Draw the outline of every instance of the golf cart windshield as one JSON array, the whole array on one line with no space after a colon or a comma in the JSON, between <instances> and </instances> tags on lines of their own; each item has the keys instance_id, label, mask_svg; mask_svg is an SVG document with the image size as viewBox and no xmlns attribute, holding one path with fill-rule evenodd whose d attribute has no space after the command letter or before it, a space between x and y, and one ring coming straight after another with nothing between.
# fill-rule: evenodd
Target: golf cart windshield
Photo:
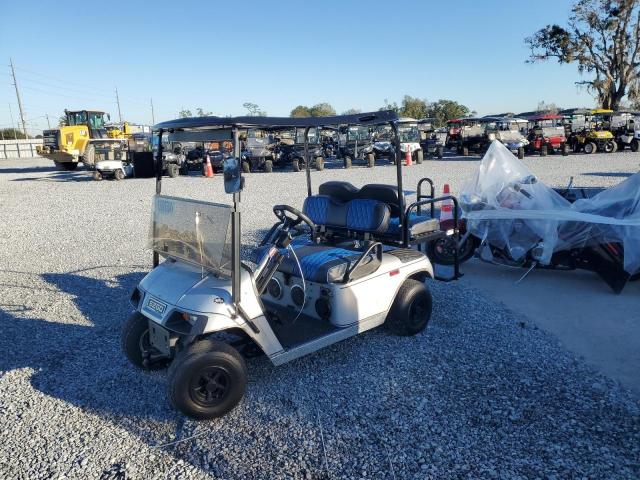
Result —
<instances>
[{"instance_id":1,"label":"golf cart windshield","mask_svg":"<svg viewBox=\"0 0 640 480\"><path fill-rule=\"evenodd\" d=\"M415 142L419 142L419 134L418 130L417 125L405 125L399 124L399 131L400 141L403 143Z\"/></svg>"},{"instance_id":2,"label":"golf cart windshield","mask_svg":"<svg viewBox=\"0 0 640 480\"><path fill-rule=\"evenodd\" d=\"M305 128L296 128L296 137L295 142L298 144L304 144L304 138ZM318 143L318 139L315 128L310 128L308 135L308 141L310 144L314 144Z\"/></svg>"},{"instance_id":3,"label":"golf cart windshield","mask_svg":"<svg viewBox=\"0 0 640 480\"><path fill-rule=\"evenodd\" d=\"M150 243L152 250L163 256L179 259L224 276L231 276L231 233L230 224L231 210L230 206L187 199L159 195L154 198L153 215Z\"/></svg>"}]
</instances>

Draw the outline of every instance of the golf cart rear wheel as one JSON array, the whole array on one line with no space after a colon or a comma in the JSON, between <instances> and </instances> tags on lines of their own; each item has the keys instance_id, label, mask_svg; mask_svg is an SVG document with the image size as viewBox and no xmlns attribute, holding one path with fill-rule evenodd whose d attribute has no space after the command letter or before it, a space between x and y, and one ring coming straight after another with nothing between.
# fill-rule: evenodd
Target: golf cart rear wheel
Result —
<instances>
[{"instance_id":1,"label":"golf cart rear wheel","mask_svg":"<svg viewBox=\"0 0 640 480\"><path fill-rule=\"evenodd\" d=\"M124 171L120 169L117 169L114 174L114 178L117 180L123 180L125 177Z\"/></svg>"},{"instance_id":2,"label":"golf cart rear wheel","mask_svg":"<svg viewBox=\"0 0 640 480\"><path fill-rule=\"evenodd\" d=\"M630 148L632 152L638 152L638 151L640 148L640 141L637 139L633 139L630 145Z\"/></svg>"},{"instance_id":3,"label":"golf cart rear wheel","mask_svg":"<svg viewBox=\"0 0 640 480\"><path fill-rule=\"evenodd\" d=\"M442 159L443 157L444 151L444 147L442 146L438 146L436 150L436 155L438 159Z\"/></svg>"},{"instance_id":4,"label":"golf cart rear wheel","mask_svg":"<svg viewBox=\"0 0 640 480\"><path fill-rule=\"evenodd\" d=\"M612 148L611 153L615 153L618 149L618 143L612 140L612 141L608 143L610 143Z\"/></svg>"},{"instance_id":5,"label":"golf cart rear wheel","mask_svg":"<svg viewBox=\"0 0 640 480\"><path fill-rule=\"evenodd\" d=\"M293 159L292 162L292 167L294 172L299 172L300 170L300 163L299 159Z\"/></svg>"},{"instance_id":6,"label":"golf cart rear wheel","mask_svg":"<svg viewBox=\"0 0 640 480\"><path fill-rule=\"evenodd\" d=\"M373 153L369 153L367 156L367 165L370 169L371 168L375 167L375 156Z\"/></svg>"},{"instance_id":7,"label":"golf cart rear wheel","mask_svg":"<svg viewBox=\"0 0 640 480\"><path fill-rule=\"evenodd\" d=\"M93 175L92 175L94 180L97 181L101 181L103 178L102 174L98 171L94 171Z\"/></svg>"},{"instance_id":8,"label":"golf cart rear wheel","mask_svg":"<svg viewBox=\"0 0 640 480\"><path fill-rule=\"evenodd\" d=\"M542 145L540 149L540 156L547 156L548 154L548 146L546 145Z\"/></svg>"},{"instance_id":9,"label":"golf cart rear wheel","mask_svg":"<svg viewBox=\"0 0 640 480\"><path fill-rule=\"evenodd\" d=\"M462 147L462 156L469 156L469 151L468 147Z\"/></svg>"},{"instance_id":10,"label":"golf cart rear wheel","mask_svg":"<svg viewBox=\"0 0 640 480\"><path fill-rule=\"evenodd\" d=\"M343 161L344 163L344 168L347 169L351 168L352 166L352 160L351 156L347 156L349 155L345 156Z\"/></svg>"},{"instance_id":11,"label":"golf cart rear wheel","mask_svg":"<svg viewBox=\"0 0 640 480\"><path fill-rule=\"evenodd\" d=\"M243 173L250 173L251 171L251 167L249 162L245 160L246 161L242 161L242 165L241 163Z\"/></svg>"},{"instance_id":12,"label":"golf cart rear wheel","mask_svg":"<svg viewBox=\"0 0 640 480\"><path fill-rule=\"evenodd\" d=\"M519 147L518 150L518 158L520 159L524 159L525 154L525 150L524 147Z\"/></svg>"},{"instance_id":13,"label":"golf cart rear wheel","mask_svg":"<svg viewBox=\"0 0 640 480\"><path fill-rule=\"evenodd\" d=\"M425 329L431 316L432 308L432 297L430 292L425 284L415 279L407 279L400 287L386 321L389 328L393 333L403 336L410 336L419 333Z\"/></svg>"},{"instance_id":14,"label":"golf cart rear wheel","mask_svg":"<svg viewBox=\"0 0 640 480\"><path fill-rule=\"evenodd\" d=\"M420 149L415 152L415 160L416 164L422 164L424 159L424 155L422 150Z\"/></svg>"},{"instance_id":15,"label":"golf cart rear wheel","mask_svg":"<svg viewBox=\"0 0 640 480\"><path fill-rule=\"evenodd\" d=\"M177 164L169 164L167 167L167 173L169 177L174 178L179 176L179 168Z\"/></svg>"},{"instance_id":16,"label":"golf cart rear wheel","mask_svg":"<svg viewBox=\"0 0 640 480\"><path fill-rule=\"evenodd\" d=\"M148 319L138 312L134 312L127 320L122 328L121 337L121 343L122 349L128 359L135 367L145 370L156 370L164 367L167 362L155 362L153 363L145 362L145 357L143 353L151 350L149 339Z\"/></svg>"},{"instance_id":17,"label":"golf cart rear wheel","mask_svg":"<svg viewBox=\"0 0 640 480\"><path fill-rule=\"evenodd\" d=\"M264 165L264 171L268 173L272 172L273 170L273 164L272 160L265 160Z\"/></svg>"},{"instance_id":18,"label":"golf cart rear wheel","mask_svg":"<svg viewBox=\"0 0 640 480\"><path fill-rule=\"evenodd\" d=\"M597 145L593 142L586 142L584 146L584 150L585 154L591 154L597 151Z\"/></svg>"},{"instance_id":19,"label":"golf cart rear wheel","mask_svg":"<svg viewBox=\"0 0 640 480\"><path fill-rule=\"evenodd\" d=\"M324 168L324 159L322 156L318 156L315 160L315 164L316 168L318 171L322 171Z\"/></svg>"},{"instance_id":20,"label":"golf cart rear wheel","mask_svg":"<svg viewBox=\"0 0 640 480\"><path fill-rule=\"evenodd\" d=\"M167 386L169 401L175 409L192 418L202 420L223 416L235 407L243 397L246 388L247 378L247 371L245 361L237 350L222 342L209 339L205 339L196 342L178 354L169 368Z\"/></svg>"},{"instance_id":21,"label":"golf cart rear wheel","mask_svg":"<svg viewBox=\"0 0 640 480\"><path fill-rule=\"evenodd\" d=\"M570 149L568 144L564 143L563 145L562 143L561 151L563 156L568 156L570 152Z\"/></svg>"}]
</instances>

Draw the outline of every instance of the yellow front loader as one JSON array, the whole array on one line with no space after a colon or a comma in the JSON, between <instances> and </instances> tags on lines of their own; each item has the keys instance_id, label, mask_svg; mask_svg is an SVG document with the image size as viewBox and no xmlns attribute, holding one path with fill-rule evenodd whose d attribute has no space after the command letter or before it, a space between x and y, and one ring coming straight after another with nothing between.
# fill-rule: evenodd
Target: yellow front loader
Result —
<instances>
[{"instance_id":1,"label":"yellow front loader","mask_svg":"<svg viewBox=\"0 0 640 480\"><path fill-rule=\"evenodd\" d=\"M91 110L69 111L65 110L65 125L57 129L43 131L43 145L37 148L38 154L53 161L60 168L66 170L75 170L80 162L92 168L97 160L127 160L127 140L125 135L110 136L105 125L105 118L109 117L104 112Z\"/></svg>"}]
</instances>

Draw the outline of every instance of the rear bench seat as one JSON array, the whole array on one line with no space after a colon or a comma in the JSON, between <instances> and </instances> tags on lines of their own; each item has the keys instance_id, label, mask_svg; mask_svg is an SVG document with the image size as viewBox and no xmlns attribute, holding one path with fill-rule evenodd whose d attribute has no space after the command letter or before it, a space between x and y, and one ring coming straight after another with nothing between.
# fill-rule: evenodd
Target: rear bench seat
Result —
<instances>
[{"instance_id":1,"label":"rear bench seat","mask_svg":"<svg viewBox=\"0 0 640 480\"><path fill-rule=\"evenodd\" d=\"M401 212L398 203L398 189L393 186L381 184L368 184L359 189L347 182L337 181L328 181L319 186L319 195L309 197L305 200L303 211L322 229L338 228L357 233L365 233L376 239L384 240L386 238L398 241L402 239L402 233L400 225ZM430 232L438 231L440 227L438 219L434 219L427 215L422 215L412 212L409 219L409 233L411 238ZM374 219L380 219L378 210L383 209L385 205L388 209L389 215L388 222L376 224Z\"/></svg>"}]
</instances>

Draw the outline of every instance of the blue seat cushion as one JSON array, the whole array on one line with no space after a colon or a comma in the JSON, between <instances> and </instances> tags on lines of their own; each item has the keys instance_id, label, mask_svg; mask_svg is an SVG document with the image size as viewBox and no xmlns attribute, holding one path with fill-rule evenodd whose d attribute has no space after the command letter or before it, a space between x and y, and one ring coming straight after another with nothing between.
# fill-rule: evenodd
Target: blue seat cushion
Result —
<instances>
[{"instance_id":1,"label":"blue seat cushion","mask_svg":"<svg viewBox=\"0 0 640 480\"><path fill-rule=\"evenodd\" d=\"M356 199L343 203L327 195L315 195L306 198L303 207L303 211L319 228L335 228L372 233L380 233L387 231L390 212L388 205L380 201L369 199Z\"/></svg>"},{"instance_id":2,"label":"blue seat cushion","mask_svg":"<svg viewBox=\"0 0 640 480\"><path fill-rule=\"evenodd\" d=\"M346 272L361 256L362 252L333 246L310 244L293 246L302 270L305 280L317 283L339 283L343 281ZM372 255L363 260L352 279L360 278L376 271L380 264L375 255ZM288 253L278 269L280 272L294 276L300 277L300 269L292 253Z\"/></svg>"}]
</instances>

